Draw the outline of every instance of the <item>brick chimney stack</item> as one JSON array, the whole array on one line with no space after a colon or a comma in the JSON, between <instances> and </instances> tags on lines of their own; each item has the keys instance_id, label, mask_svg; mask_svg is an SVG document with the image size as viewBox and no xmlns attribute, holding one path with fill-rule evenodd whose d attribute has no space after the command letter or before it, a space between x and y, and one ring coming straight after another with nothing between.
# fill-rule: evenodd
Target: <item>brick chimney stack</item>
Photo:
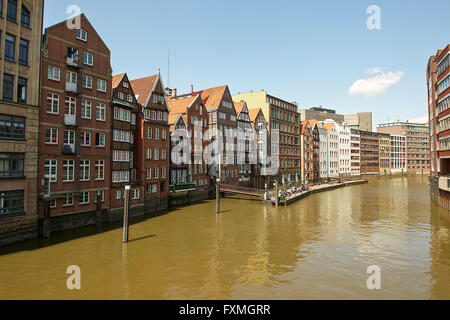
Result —
<instances>
[{"instance_id":1,"label":"brick chimney stack","mask_svg":"<svg viewBox=\"0 0 450 320\"><path fill-rule=\"evenodd\" d=\"M194 87L195 86L191 85L191 94L195 93L194 92Z\"/></svg>"},{"instance_id":2,"label":"brick chimney stack","mask_svg":"<svg viewBox=\"0 0 450 320\"><path fill-rule=\"evenodd\" d=\"M173 97L176 97L177 95L177 91L176 87L173 91Z\"/></svg>"}]
</instances>

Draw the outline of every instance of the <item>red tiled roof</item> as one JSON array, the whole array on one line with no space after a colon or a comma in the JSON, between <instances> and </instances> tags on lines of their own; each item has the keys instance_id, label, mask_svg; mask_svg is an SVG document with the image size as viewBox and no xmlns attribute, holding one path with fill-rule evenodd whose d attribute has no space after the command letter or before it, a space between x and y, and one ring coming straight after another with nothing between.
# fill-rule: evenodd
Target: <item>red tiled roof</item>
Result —
<instances>
[{"instance_id":1,"label":"red tiled roof","mask_svg":"<svg viewBox=\"0 0 450 320\"><path fill-rule=\"evenodd\" d=\"M130 83L133 89L134 93L138 96L137 100L139 104L144 105L146 105L145 104L153 89L158 78L159 74L158 74L147 77L138 79L137 79L130 81Z\"/></svg>"},{"instance_id":2,"label":"red tiled roof","mask_svg":"<svg viewBox=\"0 0 450 320\"><path fill-rule=\"evenodd\" d=\"M334 126L334 123L326 123L325 122L324 127L329 133Z\"/></svg>"},{"instance_id":3,"label":"red tiled roof","mask_svg":"<svg viewBox=\"0 0 450 320\"><path fill-rule=\"evenodd\" d=\"M239 115L242 111L244 107L246 104L246 102L244 101L240 101L238 102L234 102L235 110L236 110L236 114Z\"/></svg>"},{"instance_id":4,"label":"red tiled roof","mask_svg":"<svg viewBox=\"0 0 450 320\"><path fill-rule=\"evenodd\" d=\"M168 104L170 111L169 115L183 113L183 114L187 112L187 108L197 99L198 95L193 96L179 99L169 99Z\"/></svg>"},{"instance_id":5,"label":"red tiled roof","mask_svg":"<svg viewBox=\"0 0 450 320\"><path fill-rule=\"evenodd\" d=\"M220 102L221 102L227 88L226 84L222 86L206 89L202 91L196 93L201 95L201 97L204 102L207 109L216 109L220 106Z\"/></svg>"},{"instance_id":6,"label":"red tiled roof","mask_svg":"<svg viewBox=\"0 0 450 320\"><path fill-rule=\"evenodd\" d=\"M261 110L261 108L256 108L252 109L249 109L249 117L252 122L254 122L256 119Z\"/></svg>"},{"instance_id":7,"label":"red tiled roof","mask_svg":"<svg viewBox=\"0 0 450 320\"><path fill-rule=\"evenodd\" d=\"M112 89L116 89L118 87L125 75L125 73L124 73L117 75L113 75L112 78Z\"/></svg>"}]
</instances>

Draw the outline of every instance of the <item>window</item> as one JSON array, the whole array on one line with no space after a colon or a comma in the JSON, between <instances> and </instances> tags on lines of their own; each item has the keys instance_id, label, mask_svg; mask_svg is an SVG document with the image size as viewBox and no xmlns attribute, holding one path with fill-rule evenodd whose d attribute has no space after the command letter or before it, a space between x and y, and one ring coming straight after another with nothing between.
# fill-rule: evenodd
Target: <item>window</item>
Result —
<instances>
[{"instance_id":1,"label":"window","mask_svg":"<svg viewBox=\"0 0 450 320\"><path fill-rule=\"evenodd\" d=\"M133 189L132 192L132 199L135 200L140 198L140 190L138 189Z\"/></svg>"},{"instance_id":2,"label":"window","mask_svg":"<svg viewBox=\"0 0 450 320\"><path fill-rule=\"evenodd\" d=\"M91 116L92 102L87 100L82 100L81 103L81 117L84 119L91 119Z\"/></svg>"},{"instance_id":3,"label":"window","mask_svg":"<svg viewBox=\"0 0 450 320\"><path fill-rule=\"evenodd\" d=\"M155 128L155 134L154 139L159 140L159 128Z\"/></svg>"},{"instance_id":4,"label":"window","mask_svg":"<svg viewBox=\"0 0 450 320\"><path fill-rule=\"evenodd\" d=\"M92 81L93 81L92 77L88 76L84 76L83 74L82 79L82 86L85 88L92 89Z\"/></svg>"},{"instance_id":5,"label":"window","mask_svg":"<svg viewBox=\"0 0 450 320\"><path fill-rule=\"evenodd\" d=\"M55 208L57 207L57 200L55 199L51 199L50 202L50 208L54 209Z\"/></svg>"},{"instance_id":6,"label":"window","mask_svg":"<svg viewBox=\"0 0 450 320\"><path fill-rule=\"evenodd\" d=\"M57 160L46 160L44 164L44 178L50 179L48 180L51 182L57 182Z\"/></svg>"},{"instance_id":7,"label":"window","mask_svg":"<svg viewBox=\"0 0 450 320\"><path fill-rule=\"evenodd\" d=\"M152 176L152 173L151 168L146 168L146 178L147 180L151 180Z\"/></svg>"},{"instance_id":8,"label":"window","mask_svg":"<svg viewBox=\"0 0 450 320\"><path fill-rule=\"evenodd\" d=\"M4 191L0 192L0 216L3 216L11 214L19 214L24 213L24 190L18 191Z\"/></svg>"},{"instance_id":9,"label":"window","mask_svg":"<svg viewBox=\"0 0 450 320\"><path fill-rule=\"evenodd\" d=\"M159 168L154 168L154 179L159 179Z\"/></svg>"},{"instance_id":10,"label":"window","mask_svg":"<svg viewBox=\"0 0 450 320\"><path fill-rule=\"evenodd\" d=\"M48 79L58 81L60 81L60 69L56 67L50 66L48 66Z\"/></svg>"},{"instance_id":11,"label":"window","mask_svg":"<svg viewBox=\"0 0 450 320\"><path fill-rule=\"evenodd\" d=\"M83 60L84 64L89 66L93 66L93 61L94 57L93 54L85 52L83 54Z\"/></svg>"},{"instance_id":12,"label":"window","mask_svg":"<svg viewBox=\"0 0 450 320\"><path fill-rule=\"evenodd\" d=\"M154 152L154 160L159 160L159 149L156 149L155 147Z\"/></svg>"},{"instance_id":13,"label":"window","mask_svg":"<svg viewBox=\"0 0 450 320\"><path fill-rule=\"evenodd\" d=\"M72 97L66 97L65 100L65 113L66 115L70 115L75 116L76 114L76 99Z\"/></svg>"},{"instance_id":14,"label":"window","mask_svg":"<svg viewBox=\"0 0 450 320\"><path fill-rule=\"evenodd\" d=\"M106 92L106 82L105 80L97 79L97 90L102 92Z\"/></svg>"},{"instance_id":15,"label":"window","mask_svg":"<svg viewBox=\"0 0 450 320\"><path fill-rule=\"evenodd\" d=\"M74 194L72 193L66 193L68 194L64 194L63 203L63 207L72 206L74 205Z\"/></svg>"},{"instance_id":16,"label":"window","mask_svg":"<svg viewBox=\"0 0 450 320\"><path fill-rule=\"evenodd\" d=\"M129 88L129 83L124 81L123 83L123 87L125 88Z\"/></svg>"},{"instance_id":17,"label":"window","mask_svg":"<svg viewBox=\"0 0 450 320\"><path fill-rule=\"evenodd\" d=\"M89 204L90 202L90 192L81 192L80 199L80 204L82 205Z\"/></svg>"},{"instance_id":18,"label":"window","mask_svg":"<svg viewBox=\"0 0 450 320\"><path fill-rule=\"evenodd\" d=\"M11 21L16 22L17 20L17 0L8 0L7 15L7 19Z\"/></svg>"},{"instance_id":19,"label":"window","mask_svg":"<svg viewBox=\"0 0 450 320\"><path fill-rule=\"evenodd\" d=\"M166 168L161 168L161 179L165 179L166 177Z\"/></svg>"},{"instance_id":20,"label":"window","mask_svg":"<svg viewBox=\"0 0 450 320\"><path fill-rule=\"evenodd\" d=\"M103 190L101 191L96 191L94 195L95 195L94 202L97 203L97 198L100 202L104 202L104 192Z\"/></svg>"},{"instance_id":21,"label":"window","mask_svg":"<svg viewBox=\"0 0 450 320\"><path fill-rule=\"evenodd\" d=\"M166 150L165 149L161 149L161 159L164 160L166 159Z\"/></svg>"},{"instance_id":22,"label":"window","mask_svg":"<svg viewBox=\"0 0 450 320\"><path fill-rule=\"evenodd\" d=\"M121 199L121 191L116 191L116 199Z\"/></svg>"},{"instance_id":23,"label":"window","mask_svg":"<svg viewBox=\"0 0 450 320\"><path fill-rule=\"evenodd\" d=\"M113 171L112 174L112 182L114 183L118 183L129 182L130 174L130 172L128 171Z\"/></svg>"},{"instance_id":24,"label":"window","mask_svg":"<svg viewBox=\"0 0 450 320\"><path fill-rule=\"evenodd\" d=\"M127 101L131 103L133 103L133 99L132 95L127 95Z\"/></svg>"},{"instance_id":25,"label":"window","mask_svg":"<svg viewBox=\"0 0 450 320\"><path fill-rule=\"evenodd\" d=\"M20 39L19 54L19 64L26 66L28 66L29 47L29 41L22 39Z\"/></svg>"},{"instance_id":26,"label":"window","mask_svg":"<svg viewBox=\"0 0 450 320\"><path fill-rule=\"evenodd\" d=\"M14 80L14 76L6 74L4 74L3 87L3 100L10 102L14 101L13 100L13 94Z\"/></svg>"},{"instance_id":27,"label":"window","mask_svg":"<svg viewBox=\"0 0 450 320\"><path fill-rule=\"evenodd\" d=\"M147 139L152 139L152 128L149 127L147 131Z\"/></svg>"},{"instance_id":28,"label":"window","mask_svg":"<svg viewBox=\"0 0 450 320\"><path fill-rule=\"evenodd\" d=\"M89 132L81 132L80 135L80 140L81 146L85 146L86 147L91 145L91 133Z\"/></svg>"},{"instance_id":29,"label":"window","mask_svg":"<svg viewBox=\"0 0 450 320\"><path fill-rule=\"evenodd\" d=\"M50 129L46 129L45 132L46 144L51 144L55 145L58 144L58 131L57 129L53 129L49 128Z\"/></svg>"},{"instance_id":30,"label":"window","mask_svg":"<svg viewBox=\"0 0 450 320\"><path fill-rule=\"evenodd\" d=\"M152 193L157 193L158 191L157 192L158 188L158 184L152 184L151 189Z\"/></svg>"},{"instance_id":31,"label":"window","mask_svg":"<svg viewBox=\"0 0 450 320\"><path fill-rule=\"evenodd\" d=\"M52 114L58 114L59 112L59 96L58 94L48 93L47 96L47 101L46 112Z\"/></svg>"},{"instance_id":32,"label":"window","mask_svg":"<svg viewBox=\"0 0 450 320\"><path fill-rule=\"evenodd\" d=\"M90 161L88 160L81 160L80 163L80 181L89 181L90 179Z\"/></svg>"},{"instance_id":33,"label":"window","mask_svg":"<svg viewBox=\"0 0 450 320\"><path fill-rule=\"evenodd\" d=\"M25 118L21 117L12 116L6 115L0 115L0 140L25 140Z\"/></svg>"},{"instance_id":34,"label":"window","mask_svg":"<svg viewBox=\"0 0 450 320\"><path fill-rule=\"evenodd\" d=\"M66 82L68 83L77 84L77 74L75 72L67 71L66 72Z\"/></svg>"},{"instance_id":35,"label":"window","mask_svg":"<svg viewBox=\"0 0 450 320\"><path fill-rule=\"evenodd\" d=\"M86 31L81 29L77 29L76 32L76 38L83 41L87 41L87 33Z\"/></svg>"},{"instance_id":36,"label":"window","mask_svg":"<svg viewBox=\"0 0 450 320\"><path fill-rule=\"evenodd\" d=\"M124 93L120 92L118 92L118 98L122 100L124 99Z\"/></svg>"},{"instance_id":37,"label":"window","mask_svg":"<svg viewBox=\"0 0 450 320\"><path fill-rule=\"evenodd\" d=\"M23 27L30 28L30 11L26 8L23 6L22 5L21 16L21 24Z\"/></svg>"},{"instance_id":38,"label":"window","mask_svg":"<svg viewBox=\"0 0 450 320\"><path fill-rule=\"evenodd\" d=\"M18 103L22 104L26 104L27 100L27 79L18 77L18 81L17 100Z\"/></svg>"},{"instance_id":39,"label":"window","mask_svg":"<svg viewBox=\"0 0 450 320\"><path fill-rule=\"evenodd\" d=\"M106 105L104 104L97 104L96 116L96 120L101 121L106 121Z\"/></svg>"},{"instance_id":40,"label":"window","mask_svg":"<svg viewBox=\"0 0 450 320\"><path fill-rule=\"evenodd\" d=\"M75 144L75 131L71 130L65 130L64 133L64 144L68 144L73 145Z\"/></svg>"},{"instance_id":41,"label":"window","mask_svg":"<svg viewBox=\"0 0 450 320\"><path fill-rule=\"evenodd\" d=\"M163 129L162 132L162 140L166 140L166 135L167 133L165 129Z\"/></svg>"},{"instance_id":42,"label":"window","mask_svg":"<svg viewBox=\"0 0 450 320\"><path fill-rule=\"evenodd\" d=\"M103 133L96 133L96 147L105 147L105 134Z\"/></svg>"},{"instance_id":43,"label":"window","mask_svg":"<svg viewBox=\"0 0 450 320\"><path fill-rule=\"evenodd\" d=\"M75 165L74 160L63 160L63 182L73 182L74 180L74 171Z\"/></svg>"},{"instance_id":44,"label":"window","mask_svg":"<svg viewBox=\"0 0 450 320\"><path fill-rule=\"evenodd\" d=\"M5 154L1 153L0 156L0 178L11 177L24 177L24 154Z\"/></svg>"},{"instance_id":45,"label":"window","mask_svg":"<svg viewBox=\"0 0 450 320\"><path fill-rule=\"evenodd\" d=\"M104 180L104 173L105 167L104 169L105 164L104 160L98 160L96 161L95 162L95 180Z\"/></svg>"},{"instance_id":46,"label":"window","mask_svg":"<svg viewBox=\"0 0 450 320\"><path fill-rule=\"evenodd\" d=\"M7 34L5 36L5 60L13 62L15 61L15 43L16 39L14 36Z\"/></svg>"}]
</instances>

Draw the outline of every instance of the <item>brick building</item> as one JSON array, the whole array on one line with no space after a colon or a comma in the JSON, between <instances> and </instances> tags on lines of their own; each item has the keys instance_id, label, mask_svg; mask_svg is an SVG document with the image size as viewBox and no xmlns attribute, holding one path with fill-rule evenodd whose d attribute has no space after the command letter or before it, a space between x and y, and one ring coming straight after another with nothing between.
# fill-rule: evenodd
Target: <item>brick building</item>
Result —
<instances>
[{"instance_id":1,"label":"brick building","mask_svg":"<svg viewBox=\"0 0 450 320\"><path fill-rule=\"evenodd\" d=\"M131 185L131 207L142 204L143 203L144 193L142 179L142 168L137 168L137 122L139 118L140 109L128 77L126 73L113 76L112 81L111 118L111 154L110 173L111 177L110 196L110 208L123 208L124 204L124 190L126 185Z\"/></svg>"},{"instance_id":2,"label":"brick building","mask_svg":"<svg viewBox=\"0 0 450 320\"><path fill-rule=\"evenodd\" d=\"M407 172L412 173L422 173L428 174L430 171L430 155L429 132L429 128L427 124L395 121L378 125L377 132L406 136L407 152Z\"/></svg>"},{"instance_id":3,"label":"brick building","mask_svg":"<svg viewBox=\"0 0 450 320\"><path fill-rule=\"evenodd\" d=\"M249 109L249 116L251 123L252 130L256 133L257 139L257 161L256 165L252 165L251 178L251 185L255 188L264 189L266 181L270 185L271 180L267 177L268 173L266 168L266 164L270 163L270 138L268 124L264 116L264 114L260 108L255 108L253 109Z\"/></svg>"},{"instance_id":4,"label":"brick building","mask_svg":"<svg viewBox=\"0 0 450 320\"><path fill-rule=\"evenodd\" d=\"M110 106L112 73L110 61L110 51L83 13L80 17L80 29L71 29L65 21L47 28L44 35L43 54L42 60L40 126L39 181L45 181L45 185L40 184L40 218L50 218L81 213L92 212L99 214L101 210L109 208L110 202L110 139L111 123ZM51 226L51 230L64 229L65 224Z\"/></svg>"},{"instance_id":5,"label":"brick building","mask_svg":"<svg viewBox=\"0 0 450 320\"><path fill-rule=\"evenodd\" d=\"M241 93L233 96L234 101L245 101L249 109L257 108L261 108L265 117L269 124L271 140L271 150L272 166L280 168L277 178L280 179L282 173L286 175L291 174L291 177L301 174L301 143L300 139L301 131L301 126L300 115L298 112L298 105L270 95L266 90L253 92Z\"/></svg>"},{"instance_id":6,"label":"brick building","mask_svg":"<svg viewBox=\"0 0 450 320\"><path fill-rule=\"evenodd\" d=\"M239 184L246 186L251 186L252 165L251 162L256 162L257 158L251 159L250 152L251 142L254 141L253 132L250 118L249 114L249 110L244 100L239 102L234 102L235 109L237 114L237 127L241 130L237 133L242 136L238 139L237 149L238 153L238 159L242 157L241 161L238 160L239 172Z\"/></svg>"},{"instance_id":7,"label":"brick building","mask_svg":"<svg viewBox=\"0 0 450 320\"><path fill-rule=\"evenodd\" d=\"M170 111L169 116L169 123L171 126L171 131L172 133L176 122L183 121L186 123L186 129L191 142L190 151L191 149L190 159L190 163L187 168L188 176L188 182L195 185L197 190L207 190L210 184L210 178L207 174L207 166L203 158L203 151L208 144L208 141L202 139L209 127L209 115L200 95L195 95L188 97L183 97L179 98L171 97L168 102ZM174 165L170 162L170 168ZM171 177L171 185L174 184ZM183 119L179 119L180 115Z\"/></svg>"},{"instance_id":8,"label":"brick building","mask_svg":"<svg viewBox=\"0 0 450 320\"><path fill-rule=\"evenodd\" d=\"M239 168L237 164L237 158L236 149L237 139L234 135L237 125L237 116L233 101L229 89L227 85L194 92L192 87L191 92L187 94L176 96L178 98L200 95L207 110L209 115L209 125L211 142L222 138L222 155L220 159L222 171L222 182L228 184L239 184ZM214 149L211 155L215 159L213 164L208 166L208 175L218 177L218 168L219 158L216 156L218 151Z\"/></svg>"},{"instance_id":9,"label":"brick building","mask_svg":"<svg viewBox=\"0 0 450 320\"><path fill-rule=\"evenodd\" d=\"M152 210L166 209L168 205L169 175L169 148L170 130L168 122L168 118L169 110L162 80L160 73L152 76L129 81L137 98L137 102L141 105L143 115L139 119L138 127L137 160L137 168L142 168L141 176L140 178L145 186L144 191L144 200L145 206Z\"/></svg>"},{"instance_id":10,"label":"brick building","mask_svg":"<svg viewBox=\"0 0 450 320\"><path fill-rule=\"evenodd\" d=\"M360 131L360 166L361 167L360 171L362 175L367 174L379 174L379 137L377 133L366 131Z\"/></svg>"},{"instance_id":11,"label":"brick building","mask_svg":"<svg viewBox=\"0 0 450 320\"><path fill-rule=\"evenodd\" d=\"M301 126L301 153L302 157L301 164L302 162L301 175L301 182L307 184L313 182L314 176L314 142L312 128L311 124L307 121L302 121Z\"/></svg>"},{"instance_id":12,"label":"brick building","mask_svg":"<svg viewBox=\"0 0 450 320\"><path fill-rule=\"evenodd\" d=\"M0 98L0 241L0 245L37 237L37 208L39 109L40 54L42 34L43 1L21 0L0 1Z\"/></svg>"}]
</instances>

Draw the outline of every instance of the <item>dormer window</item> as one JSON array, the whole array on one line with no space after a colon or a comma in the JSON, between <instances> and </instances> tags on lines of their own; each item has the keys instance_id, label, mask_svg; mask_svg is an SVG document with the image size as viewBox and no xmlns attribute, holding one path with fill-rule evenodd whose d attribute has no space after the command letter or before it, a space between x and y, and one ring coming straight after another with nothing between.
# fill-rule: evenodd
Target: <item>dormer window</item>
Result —
<instances>
[{"instance_id":1,"label":"dormer window","mask_svg":"<svg viewBox=\"0 0 450 320\"><path fill-rule=\"evenodd\" d=\"M123 82L123 87L125 88L129 88L129 83L127 82Z\"/></svg>"},{"instance_id":2,"label":"dormer window","mask_svg":"<svg viewBox=\"0 0 450 320\"><path fill-rule=\"evenodd\" d=\"M86 31L82 29L77 29L76 32L76 38L83 41L87 42L87 31Z\"/></svg>"}]
</instances>

